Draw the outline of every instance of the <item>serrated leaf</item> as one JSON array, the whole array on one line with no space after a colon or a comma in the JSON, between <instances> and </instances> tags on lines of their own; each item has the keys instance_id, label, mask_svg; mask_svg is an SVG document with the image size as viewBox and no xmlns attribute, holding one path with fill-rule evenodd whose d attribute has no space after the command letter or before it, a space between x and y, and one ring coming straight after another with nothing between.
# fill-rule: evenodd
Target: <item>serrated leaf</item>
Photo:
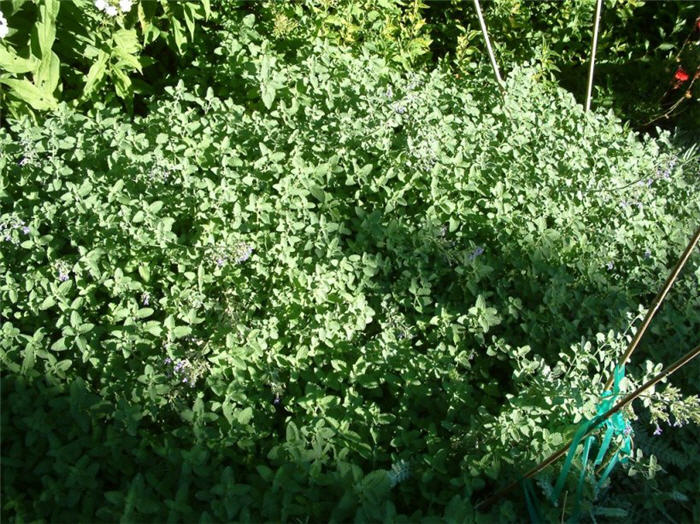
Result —
<instances>
[{"instance_id":1,"label":"serrated leaf","mask_svg":"<svg viewBox=\"0 0 700 524\"><path fill-rule=\"evenodd\" d=\"M261 96L263 103L267 109L271 109L276 96L276 89L268 84L263 84L261 87Z\"/></svg>"},{"instance_id":2,"label":"serrated leaf","mask_svg":"<svg viewBox=\"0 0 700 524\"><path fill-rule=\"evenodd\" d=\"M181 338L190 335L192 331L191 327L187 326L178 326L173 329L172 333L175 338Z\"/></svg>"},{"instance_id":3,"label":"serrated leaf","mask_svg":"<svg viewBox=\"0 0 700 524\"><path fill-rule=\"evenodd\" d=\"M97 59L90 68L85 78L82 96L85 99L89 98L99 86L105 77L107 64L109 57L109 55L103 51L100 51ZM120 180L116 183L121 183L123 187L123 181Z\"/></svg>"},{"instance_id":4,"label":"serrated leaf","mask_svg":"<svg viewBox=\"0 0 700 524\"><path fill-rule=\"evenodd\" d=\"M133 29L121 29L113 33L112 37L115 45L114 51L118 56L129 55L133 55L139 52L140 48L137 32Z\"/></svg>"},{"instance_id":5,"label":"serrated leaf","mask_svg":"<svg viewBox=\"0 0 700 524\"><path fill-rule=\"evenodd\" d=\"M146 318L152 315L154 311L152 308L142 308L137 311L136 315L138 319Z\"/></svg>"},{"instance_id":6,"label":"serrated leaf","mask_svg":"<svg viewBox=\"0 0 700 524\"><path fill-rule=\"evenodd\" d=\"M139 274L144 281L145 282L149 282L150 280L151 272L150 274L150 269L147 265L143 264L139 265L138 270Z\"/></svg>"},{"instance_id":7,"label":"serrated leaf","mask_svg":"<svg viewBox=\"0 0 700 524\"><path fill-rule=\"evenodd\" d=\"M55 298L52 296L48 296L50 297L46 297L39 307L40 310L44 310L48 309L52 307L56 304Z\"/></svg>"},{"instance_id":8,"label":"serrated leaf","mask_svg":"<svg viewBox=\"0 0 700 524\"><path fill-rule=\"evenodd\" d=\"M247 425L253 417L253 411L251 407L247 407L237 414L237 419L240 424Z\"/></svg>"}]
</instances>

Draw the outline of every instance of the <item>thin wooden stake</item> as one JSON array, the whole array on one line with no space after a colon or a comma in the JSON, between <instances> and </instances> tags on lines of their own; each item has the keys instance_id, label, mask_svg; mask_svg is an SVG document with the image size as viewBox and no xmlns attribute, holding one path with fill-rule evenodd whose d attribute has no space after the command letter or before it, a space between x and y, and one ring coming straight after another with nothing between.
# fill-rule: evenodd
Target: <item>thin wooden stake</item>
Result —
<instances>
[{"instance_id":1,"label":"thin wooden stake","mask_svg":"<svg viewBox=\"0 0 700 524\"><path fill-rule=\"evenodd\" d=\"M588 84L585 110L587 112L590 110L592 94L594 70L595 58L597 47L599 28L600 14L602 7L602 0L597 0L595 16L594 29L589 70Z\"/></svg>"},{"instance_id":2,"label":"thin wooden stake","mask_svg":"<svg viewBox=\"0 0 700 524\"><path fill-rule=\"evenodd\" d=\"M669 291L679 275L682 269L692 253L700 238L700 227L699 227L678 261L674 269L668 277L664 286L655 298L642 323L618 364L620 366L626 363L642 338L656 312L657 312ZM605 384L604 390L609 390L614 380L614 371Z\"/></svg>"},{"instance_id":3,"label":"thin wooden stake","mask_svg":"<svg viewBox=\"0 0 700 524\"><path fill-rule=\"evenodd\" d=\"M501 92L505 92L505 84L501 77L488 34L487 29L480 6L479 0L473 0L477 13L482 32L484 37L491 64L494 71L497 82Z\"/></svg>"},{"instance_id":4,"label":"thin wooden stake","mask_svg":"<svg viewBox=\"0 0 700 524\"><path fill-rule=\"evenodd\" d=\"M663 370L657 375L631 393L626 396L613 407L599 417L604 420L617 412L630 402L638 397L645 391L676 371L696 357L700 354L700 346L697 346L682 357L670 366ZM572 438L566 445L526 473L521 478L505 487L500 490L475 506L475 509L488 506L500 498L515 487L524 480L532 477L556 461L568 452L573 440ZM580 438L582 440L596 428L591 428Z\"/></svg>"}]
</instances>

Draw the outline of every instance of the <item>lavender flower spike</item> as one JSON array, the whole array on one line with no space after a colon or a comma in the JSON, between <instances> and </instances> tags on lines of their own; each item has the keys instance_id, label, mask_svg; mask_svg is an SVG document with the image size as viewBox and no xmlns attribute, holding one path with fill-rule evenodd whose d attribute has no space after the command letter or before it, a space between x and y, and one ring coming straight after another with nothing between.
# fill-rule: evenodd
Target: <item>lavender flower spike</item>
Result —
<instances>
[{"instance_id":1,"label":"lavender flower spike","mask_svg":"<svg viewBox=\"0 0 700 524\"><path fill-rule=\"evenodd\" d=\"M236 258L236 263L241 263L247 261L251 255L253 250L252 246L246 244L242 244L238 249L238 255Z\"/></svg>"}]
</instances>

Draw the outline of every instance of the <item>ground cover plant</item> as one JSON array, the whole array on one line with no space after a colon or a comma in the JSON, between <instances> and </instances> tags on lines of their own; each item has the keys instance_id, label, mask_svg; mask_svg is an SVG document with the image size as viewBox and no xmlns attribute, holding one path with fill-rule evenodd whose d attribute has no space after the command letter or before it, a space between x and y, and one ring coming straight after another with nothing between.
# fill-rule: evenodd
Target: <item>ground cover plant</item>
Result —
<instances>
[{"instance_id":1,"label":"ground cover plant","mask_svg":"<svg viewBox=\"0 0 700 524\"><path fill-rule=\"evenodd\" d=\"M417 73L367 47L353 53L333 38L305 41L292 51L274 46L255 17L235 8L210 57L212 85L177 84L153 101L143 117L130 118L119 105L97 103L87 112L62 103L39 124L20 118L0 129L0 356L2 363L2 516L9 521L296 522L522 521L528 512L517 495L477 512L474 503L561 445L596 405L604 381L653 297L698 224L700 206L697 152L679 148L666 132L653 139L633 133L610 112L585 112L570 93L541 82L536 64L513 68L503 97L484 71L457 79L448 63ZM691 365L624 414L636 438L635 455L598 493L588 485L583 500L586 516L698 520L697 472L698 367ZM629 391L693 344L700 329L700 260L696 249L643 346L628 367L622 390ZM552 490L553 471L535 482L540 496ZM563 508L548 508L556 519Z\"/></svg>"}]
</instances>

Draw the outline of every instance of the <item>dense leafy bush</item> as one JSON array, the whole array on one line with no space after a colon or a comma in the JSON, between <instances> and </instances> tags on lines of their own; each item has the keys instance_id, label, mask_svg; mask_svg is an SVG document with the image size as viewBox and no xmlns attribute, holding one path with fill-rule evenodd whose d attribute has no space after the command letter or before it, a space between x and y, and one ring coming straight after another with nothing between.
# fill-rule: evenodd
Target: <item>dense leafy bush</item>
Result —
<instances>
[{"instance_id":1,"label":"dense leafy bush","mask_svg":"<svg viewBox=\"0 0 700 524\"><path fill-rule=\"evenodd\" d=\"M329 0L297 0L292 2L266 1L244 7L252 10L259 19L265 34L269 35L272 43L281 50L293 49L315 38L320 37L337 44L357 48L365 47L379 54L391 63L408 69L427 62L431 55L429 29L422 14L428 6L421 0L351 0L347 1ZM222 9L225 18L232 10ZM223 5L242 5L234 1Z\"/></svg>"},{"instance_id":2,"label":"dense leafy bush","mask_svg":"<svg viewBox=\"0 0 700 524\"><path fill-rule=\"evenodd\" d=\"M62 105L40 128L23 119L0 131L0 197L4 240L0 249L3 382L3 516L18 519L136 521L393 520L431 516L458 522L473 517L472 493L523 470L513 461L535 460L562 441L561 425L581 404L551 423L538 415L535 433L519 435L505 451L502 436L516 431L507 394L531 395L534 387L521 371L555 364L562 351L602 330L626 328L629 314L652 297L696 225L700 207L696 157L677 155L666 136L641 141L608 114L584 113L569 93L541 86L530 67L513 70L504 100L479 75L463 82L447 71L406 75L370 52L352 59L344 49L319 41L298 51L292 63L268 45L248 16L238 32L221 38L219 80L231 86L231 98L222 99L205 89L174 88L143 117L130 122L116 109L98 106L87 116ZM658 344L646 350L657 362L677 354L700 329L697 289L700 275L696 253L658 324ZM587 379L588 365L576 367L557 391L564 395ZM491 510L503 520L516 518L510 501ZM619 355L619 344L601 350L607 365Z\"/></svg>"}]
</instances>

